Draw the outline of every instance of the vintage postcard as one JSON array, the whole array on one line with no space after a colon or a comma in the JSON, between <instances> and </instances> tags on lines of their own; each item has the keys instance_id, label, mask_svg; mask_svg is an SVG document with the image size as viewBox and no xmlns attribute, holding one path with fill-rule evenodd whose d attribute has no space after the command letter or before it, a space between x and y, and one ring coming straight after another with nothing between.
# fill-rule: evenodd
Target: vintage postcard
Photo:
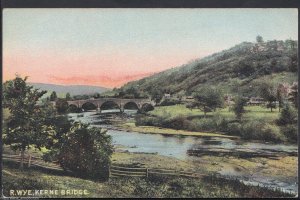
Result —
<instances>
[{"instance_id":1,"label":"vintage postcard","mask_svg":"<svg viewBox=\"0 0 300 200\"><path fill-rule=\"evenodd\" d=\"M271 9L250 9L156 8L4 8L3 13L2 142L2 179L3 197L78 198L239 198L298 197L298 10L293 8Z\"/></svg>"}]
</instances>

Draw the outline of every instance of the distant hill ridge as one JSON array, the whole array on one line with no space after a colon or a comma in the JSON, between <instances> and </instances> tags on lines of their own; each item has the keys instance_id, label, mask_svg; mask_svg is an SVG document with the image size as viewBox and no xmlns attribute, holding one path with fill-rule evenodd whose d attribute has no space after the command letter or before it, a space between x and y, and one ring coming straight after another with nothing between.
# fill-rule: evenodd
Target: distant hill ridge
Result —
<instances>
[{"instance_id":1,"label":"distant hill ridge","mask_svg":"<svg viewBox=\"0 0 300 200\"><path fill-rule=\"evenodd\" d=\"M270 41L258 43L244 42L231 48L211 55L204 58L194 60L184 65L172 68L145 78L127 83L118 90L126 90L132 87L137 88L139 91L144 92L159 90L167 93L178 94L190 93L200 87L208 85L216 85L220 87L226 92L230 92L232 86L250 87L252 82L265 77L269 77L273 79L279 78L288 82L297 81L298 59L297 53L298 45L298 41L291 40L281 41Z\"/></svg>"},{"instance_id":2,"label":"distant hill ridge","mask_svg":"<svg viewBox=\"0 0 300 200\"><path fill-rule=\"evenodd\" d=\"M79 85L58 85L54 84L36 83L29 83L29 85L31 85L35 87L36 88L43 90L52 91L50 92L54 91L59 94L65 94L69 92L72 96L77 95L87 95L104 92L111 89L103 87L97 86Z\"/></svg>"}]
</instances>

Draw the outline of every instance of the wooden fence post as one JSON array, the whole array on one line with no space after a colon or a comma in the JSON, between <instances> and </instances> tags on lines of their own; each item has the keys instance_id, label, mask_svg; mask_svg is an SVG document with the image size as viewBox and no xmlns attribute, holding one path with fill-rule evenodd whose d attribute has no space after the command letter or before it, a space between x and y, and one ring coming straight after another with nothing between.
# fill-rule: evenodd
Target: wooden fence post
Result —
<instances>
[{"instance_id":1,"label":"wooden fence post","mask_svg":"<svg viewBox=\"0 0 300 200\"><path fill-rule=\"evenodd\" d=\"M31 166L31 161L32 157L33 156L29 155L28 168Z\"/></svg>"}]
</instances>

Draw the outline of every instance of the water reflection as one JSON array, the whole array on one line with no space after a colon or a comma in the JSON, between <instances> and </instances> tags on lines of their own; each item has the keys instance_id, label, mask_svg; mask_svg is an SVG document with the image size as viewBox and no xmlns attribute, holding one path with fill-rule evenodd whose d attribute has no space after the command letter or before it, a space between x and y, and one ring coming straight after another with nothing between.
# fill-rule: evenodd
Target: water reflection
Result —
<instances>
[{"instance_id":1,"label":"water reflection","mask_svg":"<svg viewBox=\"0 0 300 200\"><path fill-rule=\"evenodd\" d=\"M114 145L130 152L135 152L156 153L160 155L169 156L182 160L191 159L198 163L198 157L204 155L227 156L233 156L241 158L260 157L274 157L280 155L297 155L298 151L298 147L296 145L274 144L269 144L250 142L238 140L233 140L228 138L214 137L175 136L155 134L148 134L115 130L113 126L104 122L108 116L103 117L103 113L91 112L85 112L79 114L73 113L69 114L69 119L92 124L92 126L106 128L108 129L108 134L112 136L113 142ZM290 182L284 182L273 179L268 180L265 176L261 177L255 177L251 175L251 180L247 174L247 176L237 177L246 183L253 184L264 184L270 186L280 187L287 190L291 190L297 193L297 185ZM220 170L220 174L227 175L239 176L241 172L234 170L226 169ZM120 114L118 115L126 117L134 115L137 111L125 110L125 114ZM117 110L106 110L107 113L112 113ZM109 115L109 117L113 117L116 115ZM286 184L283 187L282 184Z\"/></svg>"},{"instance_id":2,"label":"water reflection","mask_svg":"<svg viewBox=\"0 0 300 200\"><path fill-rule=\"evenodd\" d=\"M88 123L94 126L108 129L108 134L112 136L114 144L124 146L124 149L133 152L157 153L163 155L171 156L180 159L185 159L190 155L196 156L209 155L236 155L244 157L245 156L277 156L278 154L297 155L298 149L297 145L273 144L269 144L250 142L218 137L204 137L182 136L178 136L154 134L147 134L115 130L113 126L106 122L106 119L101 116L101 113L93 112L85 112L78 114L74 113L68 114L71 120L81 121L84 123ZM136 113L136 110L126 110L123 115L128 117ZM105 110L110 113L112 113L116 110ZM131 146L137 147L132 150Z\"/></svg>"}]
</instances>

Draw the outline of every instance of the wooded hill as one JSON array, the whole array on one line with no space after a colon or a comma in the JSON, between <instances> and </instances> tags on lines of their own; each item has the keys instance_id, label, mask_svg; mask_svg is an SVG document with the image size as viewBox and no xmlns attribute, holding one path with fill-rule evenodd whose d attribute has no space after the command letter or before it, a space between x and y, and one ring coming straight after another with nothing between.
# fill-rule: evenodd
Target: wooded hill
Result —
<instances>
[{"instance_id":1,"label":"wooded hill","mask_svg":"<svg viewBox=\"0 0 300 200\"><path fill-rule=\"evenodd\" d=\"M231 48L204 58L195 60L184 65L167 70L139 80L128 83L115 91L125 91L131 88L136 88L141 94L152 94L155 90L160 92L182 95L189 95L198 88L208 85L212 85L220 87L224 92L231 93L236 93L242 90L250 95L254 92L251 88L255 82L264 79L269 79L277 83L283 82L290 83L297 81L298 59L297 55L298 41L289 40L283 41L275 41L262 42L256 43L244 42Z\"/></svg>"}]
</instances>

